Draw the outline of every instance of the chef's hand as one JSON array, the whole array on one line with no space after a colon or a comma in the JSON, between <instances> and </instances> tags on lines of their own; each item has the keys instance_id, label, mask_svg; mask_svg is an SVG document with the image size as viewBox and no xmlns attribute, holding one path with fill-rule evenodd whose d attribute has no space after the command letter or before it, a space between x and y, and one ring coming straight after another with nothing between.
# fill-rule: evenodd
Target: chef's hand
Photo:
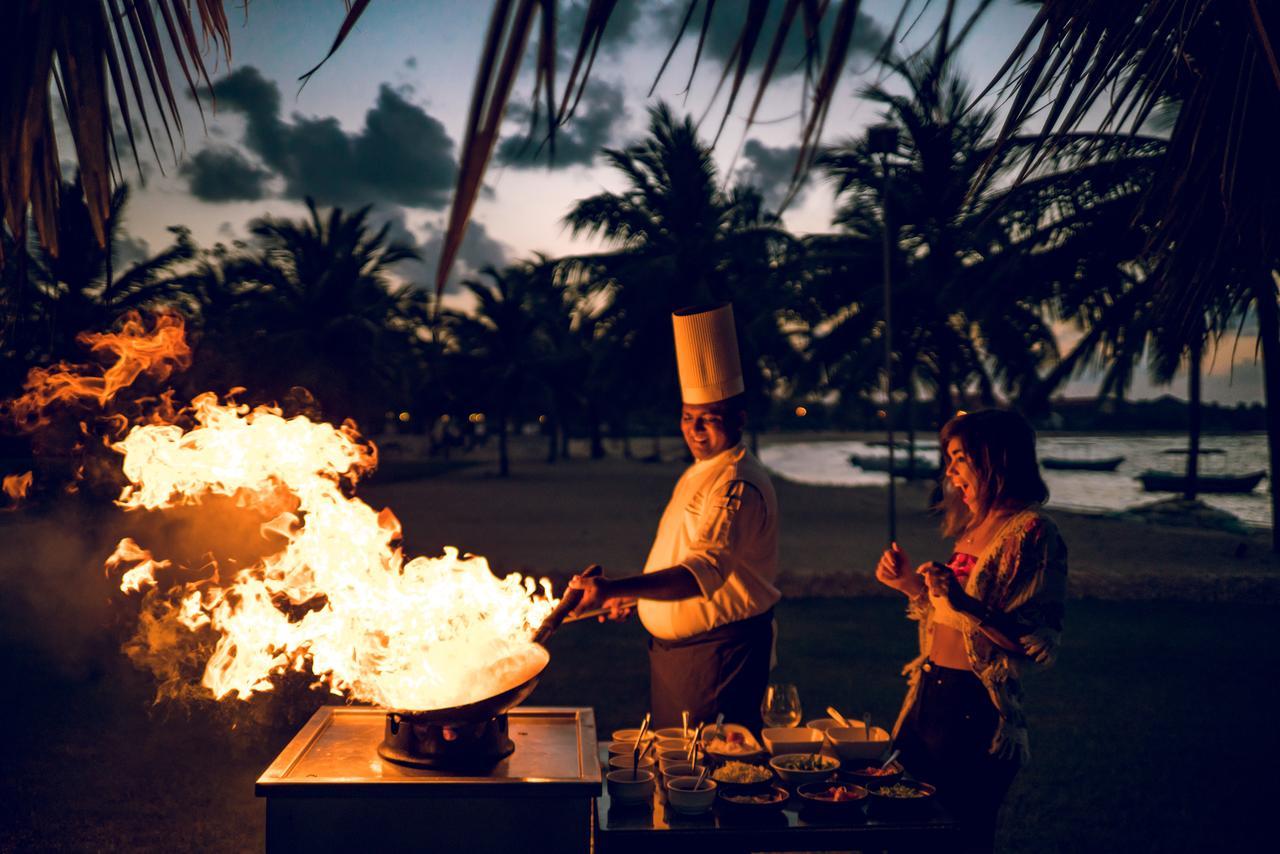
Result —
<instances>
[{"instance_id":1,"label":"chef's hand","mask_svg":"<svg viewBox=\"0 0 1280 854\"><path fill-rule=\"evenodd\" d=\"M875 576L882 583L913 598L921 594L925 587L920 578L910 571L910 564L906 553L894 542L883 553L876 567Z\"/></svg>"},{"instance_id":2,"label":"chef's hand","mask_svg":"<svg viewBox=\"0 0 1280 854\"><path fill-rule=\"evenodd\" d=\"M602 608L608 608L608 614L598 618L601 623L607 618L614 620L625 620L634 608L636 600L630 597L618 597L611 594L612 581L602 576L585 577L581 575L574 575L569 582L569 588L583 591L582 599L574 610L575 615Z\"/></svg>"}]
</instances>

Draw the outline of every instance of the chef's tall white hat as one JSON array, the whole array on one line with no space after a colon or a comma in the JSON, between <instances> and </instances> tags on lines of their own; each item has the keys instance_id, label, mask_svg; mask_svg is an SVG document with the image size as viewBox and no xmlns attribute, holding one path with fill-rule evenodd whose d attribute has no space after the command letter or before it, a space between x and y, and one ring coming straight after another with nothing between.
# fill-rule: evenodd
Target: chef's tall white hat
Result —
<instances>
[{"instance_id":1,"label":"chef's tall white hat","mask_svg":"<svg viewBox=\"0 0 1280 854\"><path fill-rule=\"evenodd\" d=\"M683 402L690 404L705 404L725 400L745 391L731 303L682 309L672 315L677 362Z\"/></svg>"}]
</instances>

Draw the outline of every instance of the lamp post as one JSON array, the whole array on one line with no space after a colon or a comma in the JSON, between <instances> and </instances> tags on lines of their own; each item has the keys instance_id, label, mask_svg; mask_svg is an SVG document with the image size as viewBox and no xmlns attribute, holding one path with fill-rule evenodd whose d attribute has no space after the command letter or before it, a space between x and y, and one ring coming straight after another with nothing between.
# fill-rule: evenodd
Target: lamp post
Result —
<instances>
[{"instance_id":1,"label":"lamp post","mask_svg":"<svg viewBox=\"0 0 1280 854\"><path fill-rule=\"evenodd\" d=\"M884 385L886 435L888 451L888 542L896 542L896 496L895 492L892 381L892 361L893 357L891 299L891 233L889 221L889 198L890 176L888 156L896 152L898 144L898 128L891 124L882 124L869 127L867 133L867 146L870 153L880 155L882 175L881 205L882 211L883 296L885 359Z\"/></svg>"}]
</instances>

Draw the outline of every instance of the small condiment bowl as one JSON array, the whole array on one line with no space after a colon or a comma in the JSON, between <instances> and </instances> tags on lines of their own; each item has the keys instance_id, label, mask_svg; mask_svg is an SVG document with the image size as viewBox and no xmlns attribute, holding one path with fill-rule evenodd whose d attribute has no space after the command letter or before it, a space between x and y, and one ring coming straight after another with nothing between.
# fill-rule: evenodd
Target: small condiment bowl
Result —
<instances>
[{"instance_id":1,"label":"small condiment bowl","mask_svg":"<svg viewBox=\"0 0 1280 854\"><path fill-rule=\"evenodd\" d=\"M686 732L680 727L667 727L654 731L655 736L660 739L684 739L691 738L692 734L692 730Z\"/></svg>"},{"instance_id":2,"label":"small condiment bowl","mask_svg":"<svg viewBox=\"0 0 1280 854\"><path fill-rule=\"evenodd\" d=\"M695 765L687 762L669 763L666 768L662 770L663 785L666 786L672 779L683 777L691 776L696 778L701 772L704 766L701 764Z\"/></svg>"},{"instance_id":3,"label":"small condiment bowl","mask_svg":"<svg viewBox=\"0 0 1280 854\"><path fill-rule=\"evenodd\" d=\"M634 740L629 742L625 741L615 741L609 744L608 751L610 755L631 755L634 751L635 745Z\"/></svg>"},{"instance_id":4,"label":"small condiment bowl","mask_svg":"<svg viewBox=\"0 0 1280 854\"><path fill-rule=\"evenodd\" d=\"M616 742L630 742L633 746L640 733L639 728L628 728L614 731L612 734L612 740ZM643 741L647 743L657 737L653 731L649 730L645 735Z\"/></svg>"},{"instance_id":5,"label":"small condiment bowl","mask_svg":"<svg viewBox=\"0 0 1280 854\"><path fill-rule=\"evenodd\" d=\"M635 761L633 756L624 754L611 756L609 762L610 767L616 769L630 769ZM652 770L657 762L652 755L641 756L638 762L637 767L641 769L647 769Z\"/></svg>"},{"instance_id":6,"label":"small condiment bowl","mask_svg":"<svg viewBox=\"0 0 1280 854\"><path fill-rule=\"evenodd\" d=\"M672 750L658 750L657 757L658 765L664 772L668 766L674 764L681 764L688 763L688 758L687 751L683 749L676 749Z\"/></svg>"},{"instance_id":7,"label":"small condiment bowl","mask_svg":"<svg viewBox=\"0 0 1280 854\"><path fill-rule=\"evenodd\" d=\"M661 738L656 741L656 747L659 751L681 749L687 750L691 743L691 739Z\"/></svg>"},{"instance_id":8,"label":"small condiment bowl","mask_svg":"<svg viewBox=\"0 0 1280 854\"><path fill-rule=\"evenodd\" d=\"M823 744L823 731L815 728L803 727L794 728L784 727L766 728L761 731L761 737L769 753L774 756L785 754L808 753L817 753Z\"/></svg>"},{"instance_id":9,"label":"small condiment bowl","mask_svg":"<svg viewBox=\"0 0 1280 854\"><path fill-rule=\"evenodd\" d=\"M606 775L607 788L613 802L619 804L642 804L652 797L655 775L650 769L639 769L633 773L631 769L614 769Z\"/></svg>"},{"instance_id":10,"label":"small condiment bowl","mask_svg":"<svg viewBox=\"0 0 1280 854\"><path fill-rule=\"evenodd\" d=\"M851 763L872 761L881 756L891 745L890 733L879 727L872 727L870 740L863 726L833 727L826 730L834 749L842 762Z\"/></svg>"},{"instance_id":11,"label":"small condiment bowl","mask_svg":"<svg viewBox=\"0 0 1280 854\"><path fill-rule=\"evenodd\" d=\"M718 787L714 780L704 779L699 787L697 777L686 777L682 776L669 779L666 788L668 802L671 808L679 813L690 815L706 812L713 804L716 798Z\"/></svg>"}]
</instances>

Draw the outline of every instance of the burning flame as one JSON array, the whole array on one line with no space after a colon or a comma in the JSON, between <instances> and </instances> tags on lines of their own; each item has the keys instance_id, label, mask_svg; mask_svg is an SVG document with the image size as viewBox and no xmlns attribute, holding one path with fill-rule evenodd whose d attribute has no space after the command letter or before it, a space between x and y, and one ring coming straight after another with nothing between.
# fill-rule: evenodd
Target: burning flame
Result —
<instances>
[{"instance_id":1,"label":"burning flame","mask_svg":"<svg viewBox=\"0 0 1280 854\"><path fill-rule=\"evenodd\" d=\"M84 367L63 362L52 367L31 369L25 382L23 395L10 402L7 413L21 428L30 431L49 424L49 409L59 403L93 401L103 408L121 389L133 384L143 373L164 381L175 371L189 367L192 353L185 340L185 324L182 316L174 312L157 312L151 330L138 312L129 312L121 321L119 332L81 333L76 340L96 354L113 354L115 362L99 372L88 372Z\"/></svg>"},{"instance_id":2,"label":"burning flame","mask_svg":"<svg viewBox=\"0 0 1280 854\"><path fill-rule=\"evenodd\" d=\"M26 497L33 480L33 474L30 470L22 474L5 475L3 479L3 492L15 503Z\"/></svg>"},{"instance_id":3,"label":"burning flame","mask_svg":"<svg viewBox=\"0 0 1280 854\"><path fill-rule=\"evenodd\" d=\"M224 580L213 563L211 576L183 584L161 584L156 573L173 567L130 538L122 540L106 563L108 573L122 572L121 590L143 593L141 627L130 648L159 672L178 673L174 661L195 634L212 636L212 648L200 682L218 700L272 690L276 675L307 669L333 692L399 710L432 710L478 701L525 682L546 664L547 652L531 639L556 604L549 582L513 574L497 579L482 557L462 556L449 546L442 557L403 557L400 520L388 509L378 512L351 494L358 478L376 467L376 451L349 422L337 427L298 416L286 418L280 408L223 402L206 392L177 414L185 428L154 412L110 447L121 456L127 483L116 503L128 511L194 506L218 496L270 518L260 527L263 537L284 547ZM50 402L88 394L101 404L144 372L165 372L190 360L179 317L177 323L127 324L119 334L83 336L85 344L117 353L117 362L100 377L78 377L65 366L29 376L22 411L37 417Z\"/></svg>"}]
</instances>

